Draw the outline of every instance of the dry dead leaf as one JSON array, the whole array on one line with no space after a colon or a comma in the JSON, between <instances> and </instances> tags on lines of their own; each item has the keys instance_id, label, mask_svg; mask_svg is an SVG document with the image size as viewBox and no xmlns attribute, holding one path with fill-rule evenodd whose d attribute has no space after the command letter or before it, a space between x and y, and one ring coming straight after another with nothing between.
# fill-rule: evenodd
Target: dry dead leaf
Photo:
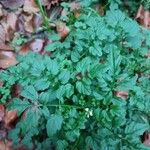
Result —
<instances>
[{"instance_id":1,"label":"dry dead leaf","mask_svg":"<svg viewBox=\"0 0 150 150\"><path fill-rule=\"evenodd\" d=\"M47 6L50 5L50 1L48 0L41 0L43 6Z\"/></svg>"},{"instance_id":2,"label":"dry dead leaf","mask_svg":"<svg viewBox=\"0 0 150 150\"><path fill-rule=\"evenodd\" d=\"M150 146L150 133L146 133L144 136L144 142L143 142L146 146Z\"/></svg>"},{"instance_id":3,"label":"dry dead leaf","mask_svg":"<svg viewBox=\"0 0 150 150\"><path fill-rule=\"evenodd\" d=\"M4 121L6 129L7 128L9 128L13 122L17 119L17 111L15 110L10 110L12 111L7 111L5 114Z\"/></svg>"},{"instance_id":4,"label":"dry dead leaf","mask_svg":"<svg viewBox=\"0 0 150 150\"><path fill-rule=\"evenodd\" d=\"M41 50L42 52L43 46L45 41L42 39L36 39L32 41L30 45L30 49L35 52L38 52L38 54Z\"/></svg>"},{"instance_id":5,"label":"dry dead leaf","mask_svg":"<svg viewBox=\"0 0 150 150\"><path fill-rule=\"evenodd\" d=\"M21 48L19 52L20 55L25 55L30 51L30 47L28 42L24 44L21 46Z\"/></svg>"},{"instance_id":6,"label":"dry dead leaf","mask_svg":"<svg viewBox=\"0 0 150 150\"><path fill-rule=\"evenodd\" d=\"M70 5L71 11L78 10L80 9L80 3L75 2L71 2Z\"/></svg>"},{"instance_id":7,"label":"dry dead leaf","mask_svg":"<svg viewBox=\"0 0 150 150\"><path fill-rule=\"evenodd\" d=\"M25 16L25 20L24 25L25 30L30 33L34 32L33 21L33 14L32 14L28 16Z\"/></svg>"},{"instance_id":8,"label":"dry dead leaf","mask_svg":"<svg viewBox=\"0 0 150 150\"><path fill-rule=\"evenodd\" d=\"M128 97L128 92L126 91L116 91L115 94L115 96L123 99L127 99Z\"/></svg>"},{"instance_id":9,"label":"dry dead leaf","mask_svg":"<svg viewBox=\"0 0 150 150\"><path fill-rule=\"evenodd\" d=\"M1 129L3 130L0 130L0 139L5 139L7 135L7 131L5 129Z\"/></svg>"},{"instance_id":10,"label":"dry dead leaf","mask_svg":"<svg viewBox=\"0 0 150 150\"><path fill-rule=\"evenodd\" d=\"M148 10L144 10L144 8L141 4L137 12L135 19L142 25L147 28L150 28L150 12Z\"/></svg>"},{"instance_id":11,"label":"dry dead leaf","mask_svg":"<svg viewBox=\"0 0 150 150\"><path fill-rule=\"evenodd\" d=\"M25 0L23 8L24 12L26 12L30 14L35 13L39 11L39 9L37 5L34 0Z\"/></svg>"},{"instance_id":12,"label":"dry dead leaf","mask_svg":"<svg viewBox=\"0 0 150 150\"><path fill-rule=\"evenodd\" d=\"M16 65L17 63L16 57L14 53L10 51L0 51L0 68L5 69L13 65Z\"/></svg>"},{"instance_id":13,"label":"dry dead leaf","mask_svg":"<svg viewBox=\"0 0 150 150\"><path fill-rule=\"evenodd\" d=\"M44 39L36 39L29 41L23 45L22 46L20 51L19 52L20 55L25 55L31 50L35 52L40 53L43 49L45 41Z\"/></svg>"},{"instance_id":14,"label":"dry dead leaf","mask_svg":"<svg viewBox=\"0 0 150 150\"><path fill-rule=\"evenodd\" d=\"M2 83L4 82L0 80L0 87L2 87L4 83Z\"/></svg>"},{"instance_id":15,"label":"dry dead leaf","mask_svg":"<svg viewBox=\"0 0 150 150\"><path fill-rule=\"evenodd\" d=\"M0 24L0 50L1 50L5 51L3 50L12 51L13 49L13 48L7 44L6 45L6 41L9 41L11 37L11 33L12 34L11 32L9 36L9 29L8 24L6 25L7 24L3 22L1 26Z\"/></svg>"},{"instance_id":16,"label":"dry dead leaf","mask_svg":"<svg viewBox=\"0 0 150 150\"><path fill-rule=\"evenodd\" d=\"M16 25L17 17L15 13L7 13L7 15L1 20L0 29L0 43L6 44L4 43L7 41L11 41L13 37L13 35L16 29Z\"/></svg>"},{"instance_id":17,"label":"dry dead leaf","mask_svg":"<svg viewBox=\"0 0 150 150\"><path fill-rule=\"evenodd\" d=\"M6 43L1 43L0 41L0 50L7 51L13 51L14 49L8 45L4 44Z\"/></svg>"},{"instance_id":18,"label":"dry dead leaf","mask_svg":"<svg viewBox=\"0 0 150 150\"><path fill-rule=\"evenodd\" d=\"M20 7L24 4L24 0L1 0L0 2L4 7L12 10L16 9Z\"/></svg>"},{"instance_id":19,"label":"dry dead leaf","mask_svg":"<svg viewBox=\"0 0 150 150\"><path fill-rule=\"evenodd\" d=\"M100 5L102 4L98 4L95 6L95 10L101 15L99 16L104 16L105 13L104 8L105 10L104 6Z\"/></svg>"},{"instance_id":20,"label":"dry dead leaf","mask_svg":"<svg viewBox=\"0 0 150 150\"><path fill-rule=\"evenodd\" d=\"M0 141L0 150L14 150L10 147L12 146L12 142L8 141Z\"/></svg>"},{"instance_id":21,"label":"dry dead leaf","mask_svg":"<svg viewBox=\"0 0 150 150\"><path fill-rule=\"evenodd\" d=\"M5 114L5 109L3 105L0 105L0 123L3 119Z\"/></svg>"},{"instance_id":22,"label":"dry dead leaf","mask_svg":"<svg viewBox=\"0 0 150 150\"><path fill-rule=\"evenodd\" d=\"M8 22L3 22L1 23L2 27L2 28L4 31L3 30L4 34L3 36L5 36L5 41L9 41L8 42L12 40L14 35L14 31L15 32L9 25L9 24L6 23Z\"/></svg>"},{"instance_id":23,"label":"dry dead leaf","mask_svg":"<svg viewBox=\"0 0 150 150\"><path fill-rule=\"evenodd\" d=\"M56 28L57 32L61 37L63 39L68 35L70 31L69 27L67 27L65 23L60 21L59 20L56 24Z\"/></svg>"},{"instance_id":24,"label":"dry dead leaf","mask_svg":"<svg viewBox=\"0 0 150 150\"><path fill-rule=\"evenodd\" d=\"M12 87L11 92L12 90L12 97L19 97L21 89L19 85L18 84L14 84Z\"/></svg>"},{"instance_id":25,"label":"dry dead leaf","mask_svg":"<svg viewBox=\"0 0 150 150\"><path fill-rule=\"evenodd\" d=\"M138 19L143 19L144 18L143 14L144 16L144 8L141 4L138 10L135 18Z\"/></svg>"},{"instance_id":26,"label":"dry dead leaf","mask_svg":"<svg viewBox=\"0 0 150 150\"><path fill-rule=\"evenodd\" d=\"M3 12L2 5L0 5L0 17L4 16L3 15Z\"/></svg>"},{"instance_id":27,"label":"dry dead leaf","mask_svg":"<svg viewBox=\"0 0 150 150\"><path fill-rule=\"evenodd\" d=\"M40 28L43 22L42 16L38 14L35 14L33 18L33 26L36 30L37 28L38 30L39 26Z\"/></svg>"},{"instance_id":28,"label":"dry dead leaf","mask_svg":"<svg viewBox=\"0 0 150 150\"><path fill-rule=\"evenodd\" d=\"M75 10L77 11L74 11L74 14L76 18L80 17L81 14L79 10Z\"/></svg>"},{"instance_id":29,"label":"dry dead leaf","mask_svg":"<svg viewBox=\"0 0 150 150\"><path fill-rule=\"evenodd\" d=\"M6 39L5 31L2 25L0 25L0 41L1 43L5 43Z\"/></svg>"},{"instance_id":30,"label":"dry dead leaf","mask_svg":"<svg viewBox=\"0 0 150 150\"><path fill-rule=\"evenodd\" d=\"M16 31L20 33L25 34L26 30L25 32L24 21L25 23L24 15L22 14L21 13L18 17L18 18L16 26Z\"/></svg>"},{"instance_id":31,"label":"dry dead leaf","mask_svg":"<svg viewBox=\"0 0 150 150\"><path fill-rule=\"evenodd\" d=\"M51 3L52 5L57 4L61 1L59 0L51 0Z\"/></svg>"},{"instance_id":32,"label":"dry dead leaf","mask_svg":"<svg viewBox=\"0 0 150 150\"><path fill-rule=\"evenodd\" d=\"M24 34L25 32L32 33L38 28L42 25L43 21L42 17L38 14L28 14L30 15L25 14L21 14L19 17L18 21L17 22L17 29L18 31L23 33Z\"/></svg>"},{"instance_id":33,"label":"dry dead leaf","mask_svg":"<svg viewBox=\"0 0 150 150\"><path fill-rule=\"evenodd\" d=\"M17 16L16 14L12 12L13 13L8 13L7 18L7 22L8 26L10 26L15 32L16 28Z\"/></svg>"},{"instance_id":34,"label":"dry dead leaf","mask_svg":"<svg viewBox=\"0 0 150 150\"><path fill-rule=\"evenodd\" d=\"M144 13L144 24L143 25L147 28L149 28L150 26L150 15L149 11L146 10Z\"/></svg>"}]
</instances>

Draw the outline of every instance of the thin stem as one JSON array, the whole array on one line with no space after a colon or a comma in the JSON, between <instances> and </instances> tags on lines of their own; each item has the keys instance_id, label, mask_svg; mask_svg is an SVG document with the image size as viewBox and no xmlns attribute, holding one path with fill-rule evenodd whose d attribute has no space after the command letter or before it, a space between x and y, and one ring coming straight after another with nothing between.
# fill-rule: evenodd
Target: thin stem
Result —
<instances>
[{"instance_id":1,"label":"thin stem","mask_svg":"<svg viewBox=\"0 0 150 150\"><path fill-rule=\"evenodd\" d=\"M113 68L113 80L115 76L115 62L114 53L114 49L112 49L112 53L110 54L112 54L111 58L112 56L112 61L113 65L112 63L113 67L112 70Z\"/></svg>"},{"instance_id":2,"label":"thin stem","mask_svg":"<svg viewBox=\"0 0 150 150\"><path fill-rule=\"evenodd\" d=\"M50 107L65 107L70 108L83 109L88 108L86 107L80 106L72 105L58 104L49 104L45 106ZM40 104L40 105L37 106L44 106Z\"/></svg>"},{"instance_id":3,"label":"thin stem","mask_svg":"<svg viewBox=\"0 0 150 150\"><path fill-rule=\"evenodd\" d=\"M137 149L136 145L134 145L128 140L122 137L117 134L112 130L108 127L103 125L102 123L101 125L102 127L107 129L108 130L113 134L119 139L121 139L121 141L123 141L127 143L129 143L127 144L134 148Z\"/></svg>"},{"instance_id":4,"label":"thin stem","mask_svg":"<svg viewBox=\"0 0 150 150\"><path fill-rule=\"evenodd\" d=\"M42 15L45 27L49 30L50 30L49 21L48 16L47 18L46 10L45 12L42 6L41 0L37 0L37 4L39 8Z\"/></svg>"},{"instance_id":5,"label":"thin stem","mask_svg":"<svg viewBox=\"0 0 150 150\"><path fill-rule=\"evenodd\" d=\"M113 0L109 0L103 7L103 9L107 9L106 8L112 1Z\"/></svg>"},{"instance_id":6,"label":"thin stem","mask_svg":"<svg viewBox=\"0 0 150 150\"><path fill-rule=\"evenodd\" d=\"M116 76L115 78L116 72L115 74L116 70L115 58L114 54L114 50L113 48L111 52L111 56L112 70L112 83L111 88L113 91L115 83L115 80Z\"/></svg>"},{"instance_id":7,"label":"thin stem","mask_svg":"<svg viewBox=\"0 0 150 150\"><path fill-rule=\"evenodd\" d=\"M76 149L80 141L80 135L79 138L78 138L73 146L74 147L70 150L75 150L75 147Z\"/></svg>"}]
</instances>

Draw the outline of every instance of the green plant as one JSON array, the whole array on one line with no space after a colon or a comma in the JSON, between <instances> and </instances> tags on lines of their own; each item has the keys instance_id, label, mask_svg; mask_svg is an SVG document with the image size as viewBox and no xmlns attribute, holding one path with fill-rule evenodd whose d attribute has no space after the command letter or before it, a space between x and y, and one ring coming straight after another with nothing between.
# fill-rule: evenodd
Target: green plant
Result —
<instances>
[{"instance_id":1,"label":"green plant","mask_svg":"<svg viewBox=\"0 0 150 150\"><path fill-rule=\"evenodd\" d=\"M44 28L48 31L50 31L50 21L48 17L45 9L43 5L42 6L42 1L40 0L36 0L36 2L40 10L41 16L42 14Z\"/></svg>"},{"instance_id":2,"label":"green plant","mask_svg":"<svg viewBox=\"0 0 150 150\"><path fill-rule=\"evenodd\" d=\"M143 3L144 8L150 10L150 0L141 0L142 5Z\"/></svg>"},{"instance_id":3,"label":"green plant","mask_svg":"<svg viewBox=\"0 0 150 150\"><path fill-rule=\"evenodd\" d=\"M13 139L14 145L17 146L21 143L30 149L45 150L53 149L60 150L126 150L142 150L150 149L142 144L140 137L144 132L149 130L150 100L150 82L149 78L150 70L150 58L146 57L150 44L150 31L140 27L136 22L129 18L118 9L117 5L111 5L110 9L104 17L100 17L95 11L90 8L85 9L73 25L70 26L71 31L68 37L61 43L57 34L52 34L48 37L54 42L47 45L45 50L51 52L51 56L35 54L31 53L26 56L19 58L19 64L10 68L6 71L0 72L0 77L4 82L4 86L0 89L1 95L1 102L6 104L10 98L12 100L8 104L9 109L17 109L18 113L19 121L9 135L10 139ZM13 84L20 86L20 93L18 97L10 95ZM128 92L128 96L124 99L114 94L118 91Z\"/></svg>"}]
</instances>

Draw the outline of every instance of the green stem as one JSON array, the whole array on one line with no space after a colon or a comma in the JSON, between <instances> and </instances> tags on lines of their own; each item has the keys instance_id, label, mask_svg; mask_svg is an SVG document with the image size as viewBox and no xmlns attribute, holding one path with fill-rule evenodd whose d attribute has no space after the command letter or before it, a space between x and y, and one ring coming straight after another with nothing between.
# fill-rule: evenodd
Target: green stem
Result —
<instances>
[{"instance_id":1,"label":"green stem","mask_svg":"<svg viewBox=\"0 0 150 150\"><path fill-rule=\"evenodd\" d=\"M106 8L112 1L113 0L109 0L103 7L103 9L107 9Z\"/></svg>"},{"instance_id":2,"label":"green stem","mask_svg":"<svg viewBox=\"0 0 150 150\"><path fill-rule=\"evenodd\" d=\"M44 24L44 25L46 28L46 29L50 31L49 20L47 16L46 11L44 11L41 1L42 0L37 0L37 4L39 8L43 18Z\"/></svg>"},{"instance_id":3,"label":"green stem","mask_svg":"<svg viewBox=\"0 0 150 150\"><path fill-rule=\"evenodd\" d=\"M108 127L102 124L101 125L102 127L107 129L108 130L113 134L119 139L122 139L120 140L125 142L130 146L136 149L137 150L137 149L136 145L133 145L129 140L125 138L120 136L117 134L112 130Z\"/></svg>"},{"instance_id":4,"label":"green stem","mask_svg":"<svg viewBox=\"0 0 150 150\"><path fill-rule=\"evenodd\" d=\"M75 150L75 147L76 149L80 141L80 135L79 138L78 138L73 146L74 147L70 150Z\"/></svg>"},{"instance_id":5,"label":"green stem","mask_svg":"<svg viewBox=\"0 0 150 150\"><path fill-rule=\"evenodd\" d=\"M116 72L115 61L114 50L113 48L111 52L111 56L112 68L112 84L111 88L113 91L115 84L115 77L116 79L115 74L116 76L115 70Z\"/></svg>"},{"instance_id":6,"label":"green stem","mask_svg":"<svg viewBox=\"0 0 150 150\"><path fill-rule=\"evenodd\" d=\"M114 53L114 49L112 49L112 53L110 54L112 54L111 58L112 56L112 61L113 65L112 63L113 67L112 70L113 68L113 80L115 77L115 60Z\"/></svg>"},{"instance_id":7,"label":"green stem","mask_svg":"<svg viewBox=\"0 0 150 150\"><path fill-rule=\"evenodd\" d=\"M45 106L50 107L63 107L70 108L83 109L88 108L86 107L78 106L72 105L58 104L49 104ZM37 106L44 106L40 104L40 105Z\"/></svg>"}]
</instances>

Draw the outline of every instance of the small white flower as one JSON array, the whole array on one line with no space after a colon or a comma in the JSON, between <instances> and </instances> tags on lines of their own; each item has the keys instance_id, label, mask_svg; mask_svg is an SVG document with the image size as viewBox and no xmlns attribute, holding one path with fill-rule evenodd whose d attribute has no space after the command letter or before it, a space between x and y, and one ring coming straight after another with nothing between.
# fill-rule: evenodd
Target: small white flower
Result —
<instances>
[{"instance_id":1,"label":"small white flower","mask_svg":"<svg viewBox=\"0 0 150 150\"><path fill-rule=\"evenodd\" d=\"M88 118L91 116L93 116L93 110L88 109L90 108L85 108L86 113Z\"/></svg>"}]
</instances>

